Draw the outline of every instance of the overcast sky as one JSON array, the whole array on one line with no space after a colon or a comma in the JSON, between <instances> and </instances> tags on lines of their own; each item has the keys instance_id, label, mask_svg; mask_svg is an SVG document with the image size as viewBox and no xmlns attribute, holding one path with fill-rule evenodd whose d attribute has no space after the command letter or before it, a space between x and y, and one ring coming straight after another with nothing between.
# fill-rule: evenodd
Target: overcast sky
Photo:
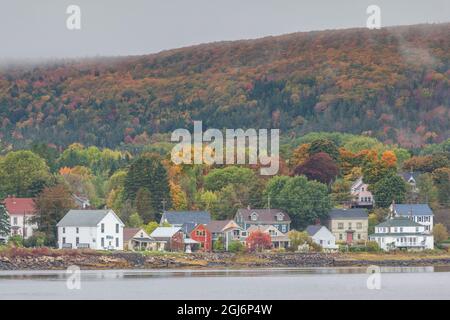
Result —
<instances>
[{"instance_id":1,"label":"overcast sky","mask_svg":"<svg viewBox=\"0 0 450 320\"><path fill-rule=\"evenodd\" d=\"M446 22L450 22L450 0L272 0L68 0L0 0L0 60L5 59L102 56L147 54L173 48L214 41L244 39L304 31L356 27L365 27L367 18L366 9L371 3L382 7L382 26ZM78 5L81 9L81 30L69 31L66 26L67 15L66 10L69 5Z\"/></svg>"}]
</instances>

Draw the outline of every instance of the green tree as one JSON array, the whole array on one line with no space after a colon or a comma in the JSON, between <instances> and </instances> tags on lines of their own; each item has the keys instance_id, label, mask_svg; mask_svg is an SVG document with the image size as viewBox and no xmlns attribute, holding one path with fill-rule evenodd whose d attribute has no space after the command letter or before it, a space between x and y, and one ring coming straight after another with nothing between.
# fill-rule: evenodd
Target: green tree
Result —
<instances>
[{"instance_id":1,"label":"green tree","mask_svg":"<svg viewBox=\"0 0 450 320\"><path fill-rule=\"evenodd\" d=\"M433 229L433 231L434 239L435 243L440 243L448 239L449 237L449 235L446 227L442 224L436 224Z\"/></svg>"},{"instance_id":2,"label":"green tree","mask_svg":"<svg viewBox=\"0 0 450 320\"><path fill-rule=\"evenodd\" d=\"M57 233L57 229L56 225L64 216L68 211L76 206L72 198L72 196L68 188L64 184L59 184L53 187L46 187L38 196L35 201L35 204L37 212L36 221L38 225L38 230L45 234L47 242L46 244L51 246L56 245Z\"/></svg>"},{"instance_id":3,"label":"green tree","mask_svg":"<svg viewBox=\"0 0 450 320\"><path fill-rule=\"evenodd\" d=\"M137 212L134 212L129 218L128 222L128 226L132 228L139 228L143 226L144 224L143 220Z\"/></svg>"},{"instance_id":4,"label":"green tree","mask_svg":"<svg viewBox=\"0 0 450 320\"><path fill-rule=\"evenodd\" d=\"M373 194L375 202L378 207L385 208L389 207L394 200L397 203L401 203L405 200L407 192L407 186L403 179L397 175L393 174L385 177L373 185L369 186L370 190Z\"/></svg>"},{"instance_id":5,"label":"green tree","mask_svg":"<svg viewBox=\"0 0 450 320\"><path fill-rule=\"evenodd\" d=\"M251 182L255 181L256 179L255 173L250 169L241 167L233 166L217 169L212 170L209 174L205 176L204 181L204 186L206 190L213 191L218 191L229 185L234 185L232 186L249 184Z\"/></svg>"},{"instance_id":6,"label":"green tree","mask_svg":"<svg viewBox=\"0 0 450 320\"><path fill-rule=\"evenodd\" d=\"M137 159L131 164L124 183L124 197L128 200L135 201L138 192L140 188L146 188L150 192L152 199L152 205L156 212L162 212L164 205L167 210L172 204L168 179L167 171L158 157L146 154Z\"/></svg>"},{"instance_id":7,"label":"green tree","mask_svg":"<svg viewBox=\"0 0 450 320\"><path fill-rule=\"evenodd\" d=\"M144 226L144 228L145 232L150 235L155 229L159 227L159 224L157 222L153 221L152 221L148 223Z\"/></svg>"},{"instance_id":8,"label":"green tree","mask_svg":"<svg viewBox=\"0 0 450 320\"><path fill-rule=\"evenodd\" d=\"M309 245L312 241L308 233L304 231L302 232L296 230L292 230L288 232L288 237L290 241L290 246L292 250L297 251L300 245L301 246L307 244Z\"/></svg>"},{"instance_id":9,"label":"green tree","mask_svg":"<svg viewBox=\"0 0 450 320\"><path fill-rule=\"evenodd\" d=\"M225 250L225 247L224 242L222 238L223 237L219 237L214 243L213 248L213 250L217 252L221 252Z\"/></svg>"},{"instance_id":10,"label":"green tree","mask_svg":"<svg viewBox=\"0 0 450 320\"><path fill-rule=\"evenodd\" d=\"M245 246L239 241L236 240L232 241L228 244L228 251L231 252L236 253L241 252L245 250Z\"/></svg>"},{"instance_id":11,"label":"green tree","mask_svg":"<svg viewBox=\"0 0 450 320\"><path fill-rule=\"evenodd\" d=\"M339 151L335 143L332 141L328 139L317 139L312 142L309 148L309 155L312 156L319 153L327 153L334 161L338 161L339 157Z\"/></svg>"},{"instance_id":12,"label":"green tree","mask_svg":"<svg viewBox=\"0 0 450 320\"><path fill-rule=\"evenodd\" d=\"M144 221L144 223L147 223L156 219L156 211L153 206L152 199L150 191L146 188L140 188L137 193L135 201L135 205L137 212L139 215Z\"/></svg>"},{"instance_id":13,"label":"green tree","mask_svg":"<svg viewBox=\"0 0 450 320\"><path fill-rule=\"evenodd\" d=\"M10 234L10 220L9 215L8 215L4 206L0 204L0 237L3 238L8 238Z\"/></svg>"},{"instance_id":14,"label":"green tree","mask_svg":"<svg viewBox=\"0 0 450 320\"><path fill-rule=\"evenodd\" d=\"M434 183L437 188L438 193L437 191L438 199L439 203L444 206L448 206L450 203L450 168L441 168L433 171L433 175Z\"/></svg>"},{"instance_id":15,"label":"green tree","mask_svg":"<svg viewBox=\"0 0 450 320\"><path fill-rule=\"evenodd\" d=\"M433 177L433 175L429 173L425 173L420 175L417 179L417 187L419 191L419 197L418 201L421 203L434 203L437 201L438 197L438 190L434 184Z\"/></svg>"},{"instance_id":16,"label":"green tree","mask_svg":"<svg viewBox=\"0 0 450 320\"><path fill-rule=\"evenodd\" d=\"M331 197L329 196L327 186L319 182L313 181L308 181L306 177L301 176L295 177L276 177L272 178L273 182L269 181L265 193L270 195L272 208L277 208L285 210L290 216L293 222L294 228L305 228L308 224L313 224L318 220L323 220L327 218L328 214L332 207ZM279 186L282 186L281 191Z\"/></svg>"},{"instance_id":17,"label":"green tree","mask_svg":"<svg viewBox=\"0 0 450 320\"><path fill-rule=\"evenodd\" d=\"M0 194L6 195L10 194L20 197L32 197L39 193L45 186L50 184L52 177L46 164L44 159L30 151L9 152L3 159L0 159Z\"/></svg>"}]
</instances>

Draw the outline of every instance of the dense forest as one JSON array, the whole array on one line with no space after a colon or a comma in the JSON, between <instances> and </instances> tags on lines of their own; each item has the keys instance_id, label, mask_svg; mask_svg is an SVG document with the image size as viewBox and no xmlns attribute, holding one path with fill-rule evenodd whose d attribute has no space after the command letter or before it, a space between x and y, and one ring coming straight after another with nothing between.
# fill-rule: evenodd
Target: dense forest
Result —
<instances>
[{"instance_id":1,"label":"dense forest","mask_svg":"<svg viewBox=\"0 0 450 320\"><path fill-rule=\"evenodd\" d=\"M205 127L224 128L280 128L285 136L293 138L310 131L335 131L362 134L376 138L386 143L395 143L408 148L418 148L426 144L444 142L450 135L450 92L449 88L450 64L450 24L444 24L386 28L379 30L356 29L300 33L254 40L214 43L141 56L48 62L41 64L3 67L0 72L0 148L4 150L30 147L38 140L64 149L74 142L101 147L116 148L122 145L147 145L155 134L166 133L176 128L189 127L193 120L203 120Z\"/></svg>"}]
</instances>

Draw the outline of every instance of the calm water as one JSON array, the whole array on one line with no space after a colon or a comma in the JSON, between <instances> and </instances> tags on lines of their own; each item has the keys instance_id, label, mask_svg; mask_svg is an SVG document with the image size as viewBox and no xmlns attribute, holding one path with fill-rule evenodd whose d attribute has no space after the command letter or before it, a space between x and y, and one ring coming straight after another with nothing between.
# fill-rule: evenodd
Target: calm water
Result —
<instances>
[{"instance_id":1,"label":"calm water","mask_svg":"<svg viewBox=\"0 0 450 320\"><path fill-rule=\"evenodd\" d=\"M69 276L65 271L7 272L0 272L0 299L181 299L185 300L232 299L403 299L450 299L450 268L422 267L418 268L382 268L380 278L381 290L368 290L367 285L368 274L366 268L333 268L234 270L187 270L169 271L165 270L149 271L134 270L120 271L82 271L80 275L80 289L69 290L66 283Z\"/></svg>"}]
</instances>

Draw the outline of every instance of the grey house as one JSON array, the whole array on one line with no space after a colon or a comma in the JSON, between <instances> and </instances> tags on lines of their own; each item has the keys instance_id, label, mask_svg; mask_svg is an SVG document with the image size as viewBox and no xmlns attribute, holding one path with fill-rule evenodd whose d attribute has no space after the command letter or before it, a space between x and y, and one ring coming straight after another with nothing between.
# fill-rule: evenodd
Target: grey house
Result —
<instances>
[{"instance_id":1,"label":"grey house","mask_svg":"<svg viewBox=\"0 0 450 320\"><path fill-rule=\"evenodd\" d=\"M173 226L173 227L177 227L182 228L184 233L188 233L194 229L196 225L202 224L207 225L211 220L211 216L209 212L205 211L164 211L160 221L160 225L167 223Z\"/></svg>"},{"instance_id":2,"label":"grey house","mask_svg":"<svg viewBox=\"0 0 450 320\"><path fill-rule=\"evenodd\" d=\"M270 225L273 226L283 233L286 233L290 231L291 220L288 214L283 211L279 209L252 209L248 208L246 209L238 209L234 219L237 224L245 230L253 226L259 226L263 225L266 226Z\"/></svg>"}]
</instances>

